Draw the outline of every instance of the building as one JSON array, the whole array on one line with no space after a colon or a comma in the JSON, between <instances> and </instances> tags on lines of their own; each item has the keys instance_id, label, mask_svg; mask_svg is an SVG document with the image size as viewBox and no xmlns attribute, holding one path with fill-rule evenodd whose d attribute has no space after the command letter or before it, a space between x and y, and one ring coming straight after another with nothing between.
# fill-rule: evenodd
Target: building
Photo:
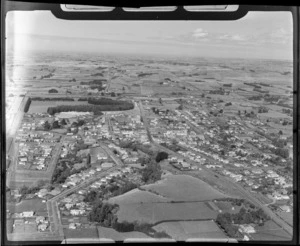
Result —
<instances>
[{"instance_id":1,"label":"building","mask_svg":"<svg viewBox=\"0 0 300 246\"><path fill-rule=\"evenodd\" d=\"M113 163L109 162L105 162L101 164L101 167L104 168L111 168L113 165Z\"/></svg>"},{"instance_id":2,"label":"building","mask_svg":"<svg viewBox=\"0 0 300 246\"><path fill-rule=\"evenodd\" d=\"M278 207L284 212L291 212L291 210L290 206L285 205Z\"/></svg>"},{"instance_id":3,"label":"building","mask_svg":"<svg viewBox=\"0 0 300 246\"><path fill-rule=\"evenodd\" d=\"M24 211L26 212L22 212L22 216L25 217L33 217L34 213L34 211Z\"/></svg>"},{"instance_id":4,"label":"building","mask_svg":"<svg viewBox=\"0 0 300 246\"><path fill-rule=\"evenodd\" d=\"M250 225L240 225L239 227L239 231L242 233L248 233L246 234L254 233L256 232L254 227Z\"/></svg>"}]
</instances>

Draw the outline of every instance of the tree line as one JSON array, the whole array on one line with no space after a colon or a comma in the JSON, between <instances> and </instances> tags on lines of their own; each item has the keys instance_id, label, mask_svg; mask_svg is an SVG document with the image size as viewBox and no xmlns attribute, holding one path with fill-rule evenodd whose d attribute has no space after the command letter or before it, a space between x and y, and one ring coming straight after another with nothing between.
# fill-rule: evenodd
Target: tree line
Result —
<instances>
[{"instance_id":1,"label":"tree line","mask_svg":"<svg viewBox=\"0 0 300 246\"><path fill-rule=\"evenodd\" d=\"M75 101L74 98L66 97L54 97L50 98L38 97L31 97L31 100L36 101Z\"/></svg>"},{"instance_id":2,"label":"tree line","mask_svg":"<svg viewBox=\"0 0 300 246\"><path fill-rule=\"evenodd\" d=\"M88 98L88 100L87 100L89 104L98 105L127 105L128 107L132 107L132 108L134 107L133 103L129 101L115 100L108 98Z\"/></svg>"},{"instance_id":3,"label":"tree line","mask_svg":"<svg viewBox=\"0 0 300 246\"><path fill-rule=\"evenodd\" d=\"M102 108L98 107L99 106L87 105L61 105L54 107L50 107L47 109L47 113L51 115L53 115L57 113L64 112L76 111L79 112L92 112L96 115L102 115Z\"/></svg>"},{"instance_id":4,"label":"tree line","mask_svg":"<svg viewBox=\"0 0 300 246\"><path fill-rule=\"evenodd\" d=\"M24 112L27 113L30 107L31 103L31 98L28 98L27 102L26 103L24 108Z\"/></svg>"}]
</instances>

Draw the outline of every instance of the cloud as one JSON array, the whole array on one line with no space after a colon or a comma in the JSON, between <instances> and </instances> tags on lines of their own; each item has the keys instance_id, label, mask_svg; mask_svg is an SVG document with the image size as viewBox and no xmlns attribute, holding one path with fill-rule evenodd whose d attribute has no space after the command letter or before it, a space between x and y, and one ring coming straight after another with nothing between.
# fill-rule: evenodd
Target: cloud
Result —
<instances>
[{"instance_id":1,"label":"cloud","mask_svg":"<svg viewBox=\"0 0 300 246\"><path fill-rule=\"evenodd\" d=\"M205 31L201 28L197 28L197 29L193 31L192 36L192 37L196 38L200 38L208 36L208 32Z\"/></svg>"},{"instance_id":2,"label":"cloud","mask_svg":"<svg viewBox=\"0 0 300 246\"><path fill-rule=\"evenodd\" d=\"M247 37L243 35L237 34L225 34L221 35L217 38L224 40L240 41L246 41L247 39Z\"/></svg>"}]
</instances>

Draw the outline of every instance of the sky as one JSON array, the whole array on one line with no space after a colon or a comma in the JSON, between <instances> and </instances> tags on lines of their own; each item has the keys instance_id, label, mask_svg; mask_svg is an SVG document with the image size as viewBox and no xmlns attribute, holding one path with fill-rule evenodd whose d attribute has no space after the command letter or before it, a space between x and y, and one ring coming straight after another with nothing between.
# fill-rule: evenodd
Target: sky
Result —
<instances>
[{"instance_id":1,"label":"sky","mask_svg":"<svg viewBox=\"0 0 300 246\"><path fill-rule=\"evenodd\" d=\"M292 60L292 15L288 12L251 12L241 19L234 21L78 21L57 19L50 11L15 11L7 13L6 20L6 44L7 52L16 55L29 55L34 52L44 51L55 52L65 51L69 52L118 53L130 53L138 55L166 55L202 57L269 59Z\"/></svg>"}]
</instances>

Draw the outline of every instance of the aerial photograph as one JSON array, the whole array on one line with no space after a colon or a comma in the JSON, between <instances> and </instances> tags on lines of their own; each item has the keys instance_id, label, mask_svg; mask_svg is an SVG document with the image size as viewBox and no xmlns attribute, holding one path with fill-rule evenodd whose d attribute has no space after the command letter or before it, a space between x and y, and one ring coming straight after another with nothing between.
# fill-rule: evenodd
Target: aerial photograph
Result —
<instances>
[{"instance_id":1,"label":"aerial photograph","mask_svg":"<svg viewBox=\"0 0 300 246\"><path fill-rule=\"evenodd\" d=\"M293 36L292 14L285 12L251 12L241 19L233 21L75 21L57 19L50 11L14 11L6 15L5 97L6 147L6 231L8 241L61 241L65 243L79 242L152 241L290 241L293 237Z\"/></svg>"}]
</instances>

